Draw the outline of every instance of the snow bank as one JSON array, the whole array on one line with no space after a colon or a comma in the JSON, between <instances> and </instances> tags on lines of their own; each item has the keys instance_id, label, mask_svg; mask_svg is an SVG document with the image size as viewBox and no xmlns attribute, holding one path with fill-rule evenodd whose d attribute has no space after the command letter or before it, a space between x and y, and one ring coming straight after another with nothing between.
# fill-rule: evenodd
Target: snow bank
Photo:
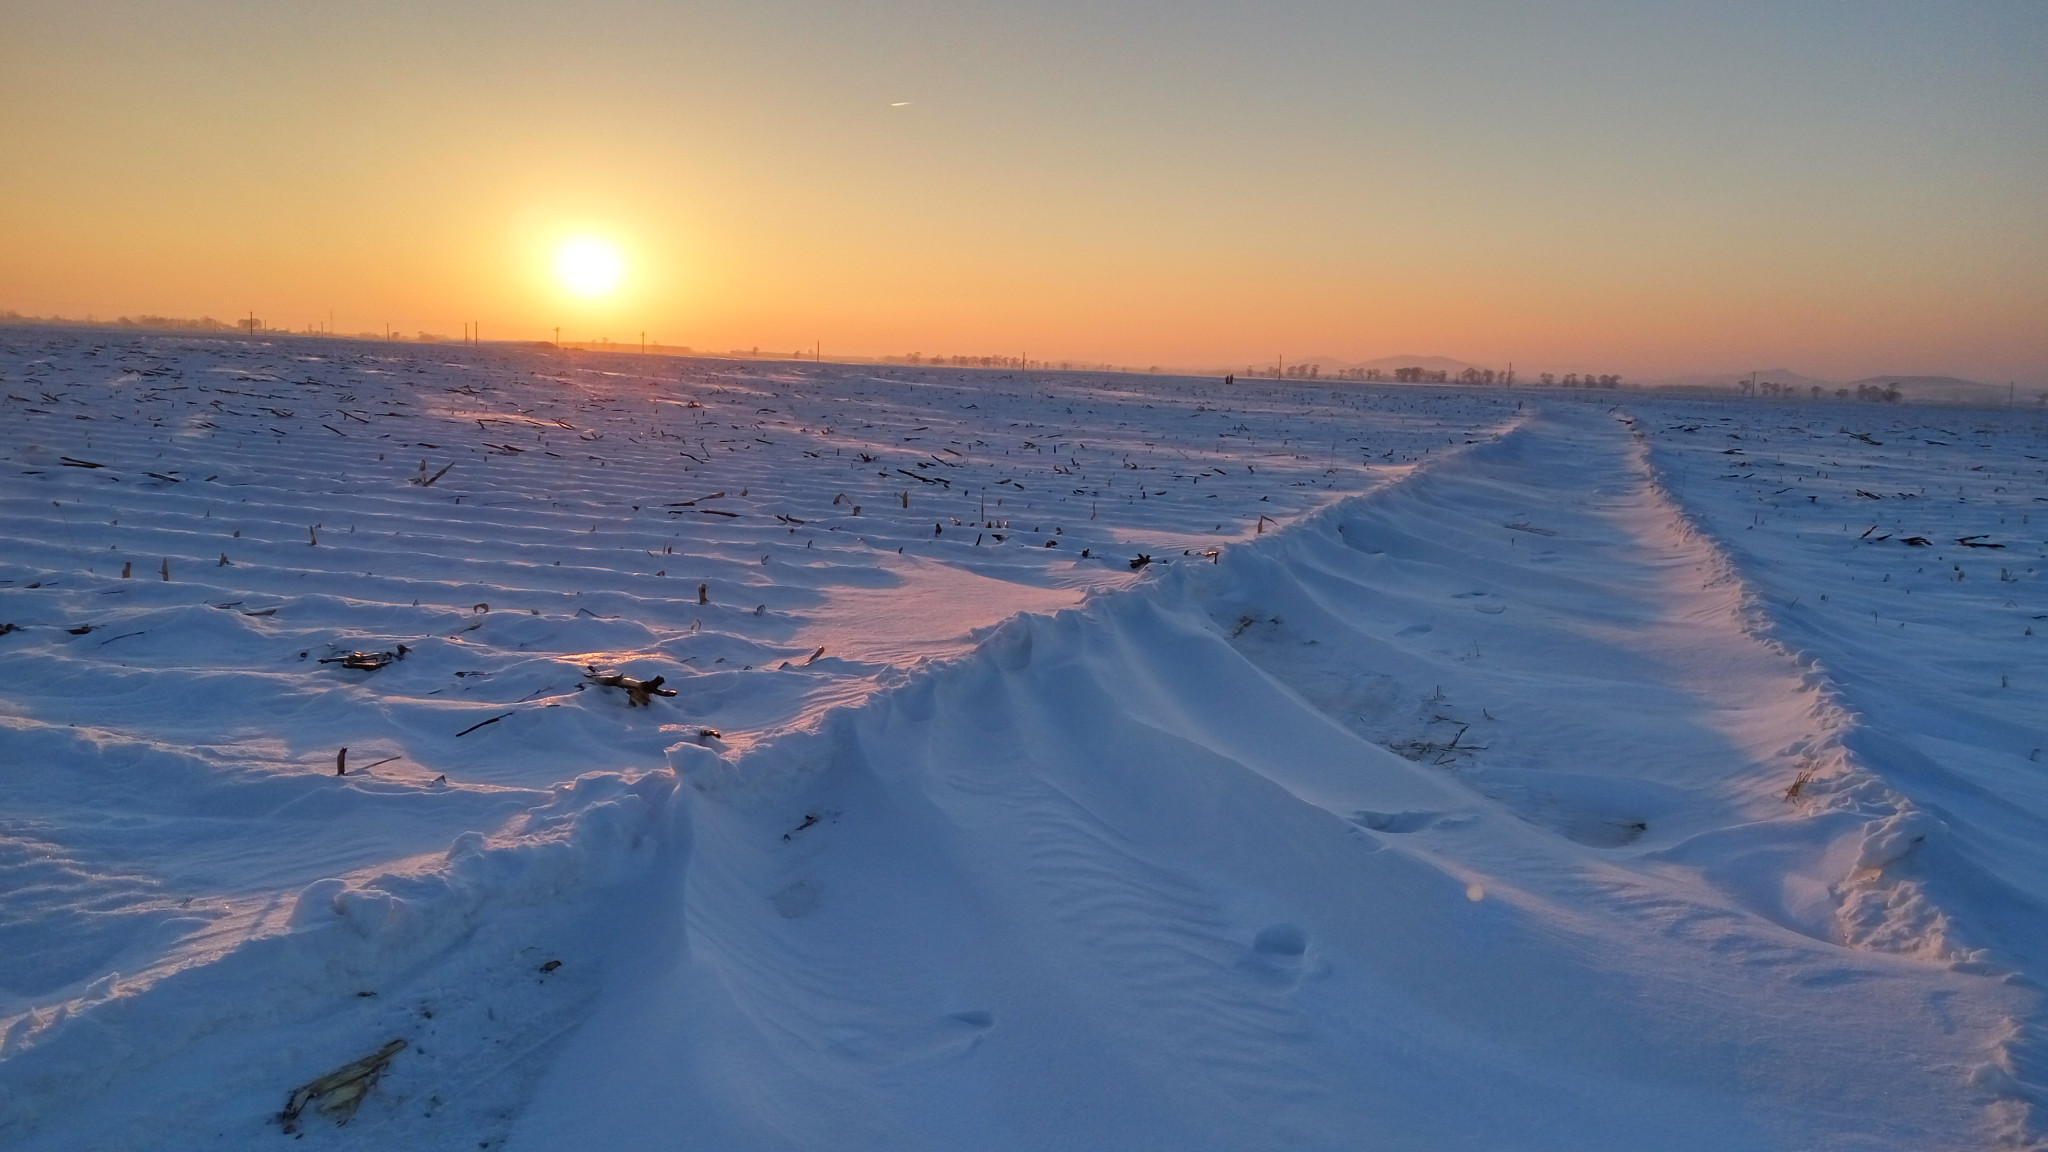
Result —
<instances>
[{"instance_id":1,"label":"snow bank","mask_svg":"<svg viewBox=\"0 0 2048 1152\"><path fill-rule=\"evenodd\" d=\"M508 921L532 906L595 899L642 876L676 851L678 817L674 774L654 771L637 777L596 773L556 787L551 798L493 836L465 833L443 855L416 859L406 869L351 879L327 878L306 885L286 906L239 918L186 944L152 967L130 975L109 974L73 1000L16 1017L3 1036L6 1077L0 1083L9 1138L35 1148L45 1128L64 1133L52 1146L75 1146L78 1103L113 1090L131 1094L137 1077L166 1094L274 1093L276 1065L240 1066L216 1081L181 1075L169 1068L212 1039L286 1033L310 1020L342 1013L409 972L450 960L455 971L485 967L474 955L478 928L488 921ZM279 1047L303 1063L307 1045L286 1040ZM488 1001L491 990L478 988L469 995Z\"/></svg>"}]
</instances>

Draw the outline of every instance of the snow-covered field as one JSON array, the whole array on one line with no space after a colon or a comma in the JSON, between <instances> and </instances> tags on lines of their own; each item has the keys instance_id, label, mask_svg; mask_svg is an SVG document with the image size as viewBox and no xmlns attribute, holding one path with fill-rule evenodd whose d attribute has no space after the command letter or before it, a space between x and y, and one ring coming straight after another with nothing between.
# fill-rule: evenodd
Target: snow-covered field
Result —
<instances>
[{"instance_id":1,"label":"snow-covered field","mask_svg":"<svg viewBox=\"0 0 2048 1152\"><path fill-rule=\"evenodd\" d=\"M302 340L216 341L15 330L0 333L0 510L0 840L0 1147L30 1149L267 1147L291 1089L403 1040L345 1127L309 1106L295 1136L331 1148L1953 1148L2037 1146L2048 856L2042 508L2048 436L2029 414L1478 392L718 361ZM590 669L674 689L638 708ZM339 662L353 652L400 657L373 671Z\"/></svg>"}]
</instances>

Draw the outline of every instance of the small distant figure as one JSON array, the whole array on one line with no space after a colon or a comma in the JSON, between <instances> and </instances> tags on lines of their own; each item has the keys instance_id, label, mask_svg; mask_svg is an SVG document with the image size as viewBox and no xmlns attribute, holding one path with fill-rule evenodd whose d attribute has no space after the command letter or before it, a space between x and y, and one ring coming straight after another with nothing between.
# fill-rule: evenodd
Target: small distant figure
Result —
<instances>
[{"instance_id":1,"label":"small distant figure","mask_svg":"<svg viewBox=\"0 0 2048 1152\"><path fill-rule=\"evenodd\" d=\"M1230 386L1234 385L1234 374L1226 374L1225 381L1226 386Z\"/></svg>"}]
</instances>

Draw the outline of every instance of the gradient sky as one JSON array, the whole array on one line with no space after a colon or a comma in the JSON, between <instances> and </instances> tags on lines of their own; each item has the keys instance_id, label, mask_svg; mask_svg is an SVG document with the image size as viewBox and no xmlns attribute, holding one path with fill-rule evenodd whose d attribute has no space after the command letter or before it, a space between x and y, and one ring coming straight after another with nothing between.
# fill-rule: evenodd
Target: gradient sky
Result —
<instances>
[{"instance_id":1,"label":"gradient sky","mask_svg":"<svg viewBox=\"0 0 2048 1152\"><path fill-rule=\"evenodd\" d=\"M2048 3L1707 2L1703 4L1056 0L1028 5L924 0L532 3L136 2L9 0L0 5L0 306L32 314L258 315L273 325L448 332L475 318L486 338L652 338L676 344L857 353L1015 353L1173 366L1433 353L1522 369L1659 375L1778 367L1842 379L1889 371L2048 383ZM612 238L628 260L623 288L597 303L571 299L549 274L553 245L581 233Z\"/></svg>"}]
</instances>

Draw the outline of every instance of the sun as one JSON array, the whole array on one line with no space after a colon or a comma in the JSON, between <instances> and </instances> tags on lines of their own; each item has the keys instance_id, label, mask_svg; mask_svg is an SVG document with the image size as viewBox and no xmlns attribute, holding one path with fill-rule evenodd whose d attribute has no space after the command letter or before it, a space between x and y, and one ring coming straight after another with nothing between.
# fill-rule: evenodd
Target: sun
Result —
<instances>
[{"instance_id":1,"label":"sun","mask_svg":"<svg viewBox=\"0 0 2048 1152\"><path fill-rule=\"evenodd\" d=\"M625 262L612 244L600 239L584 237L566 240L556 251L554 263L556 275L564 287L573 294L586 297L598 297L610 294L622 280Z\"/></svg>"}]
</instances>

